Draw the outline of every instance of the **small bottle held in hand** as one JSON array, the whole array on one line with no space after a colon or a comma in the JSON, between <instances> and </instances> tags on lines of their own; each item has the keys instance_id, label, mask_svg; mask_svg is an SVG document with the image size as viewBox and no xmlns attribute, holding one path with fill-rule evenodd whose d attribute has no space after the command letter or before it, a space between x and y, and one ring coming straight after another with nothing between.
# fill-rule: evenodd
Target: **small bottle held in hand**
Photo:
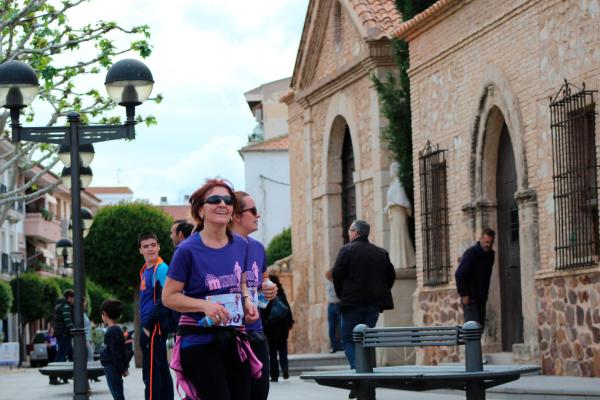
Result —
<instances>
[{"instance_id":1,"label":"small bottle held in hand","mask_svg":"<svg viewBox=\"0 0 600 400\"><path fill-rule=\"evenodd\" d=\"M266 299L262 291L258 293L258 300L257 298L258 303L257 305L258 307L263 309L266 308L269 302L270 301ZM275 284L267 278L265 281L265 283L267 286L271 286Z\"/></svg>"},{"instance_id":2,"label":"small bottle held in hand","mask_svg":"<svg viewBox=\"0 0 600 400\"><path fill-rule=\"evenodd\" d=\"M207 316L204 316L199 322L198 320L198 325L202 327L211 327L213 324L213 322L211 318Z\"/></svg>"}]
</instances>

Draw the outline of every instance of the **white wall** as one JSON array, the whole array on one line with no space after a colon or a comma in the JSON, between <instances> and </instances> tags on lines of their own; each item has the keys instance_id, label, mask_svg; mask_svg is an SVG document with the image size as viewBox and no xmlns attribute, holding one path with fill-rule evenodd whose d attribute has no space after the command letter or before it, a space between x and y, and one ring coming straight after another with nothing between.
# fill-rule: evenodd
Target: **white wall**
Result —
<instances>
[{"instance_id":1,"label":"white wall","mask_svg":"<svg viewBox=\"0 0 600 400\"><path fill-rule=\"evenodd\" d=\"M253 197L260 214L259 225L259 230L250 236L262 242L267 247L273 236L280 233L283 229L291 226L291 214L289 178L289 159L287 151L263 151L259 152L244 152L245 170L245 191ZM276 183L270 180L287 183L287 185Z\"/></svg>"},{"instance_id":2,"label":"white wall","mask_svg":"<svg viewBox=\"0 0 600 400\"><path fill-rule=\"evenodd\" d=\"M123 201L128 202L133 202L133 194L109 194L100 193L94 195L102 200L101 206L114 205L118 204Z\"/></svg>"}]
</instances>

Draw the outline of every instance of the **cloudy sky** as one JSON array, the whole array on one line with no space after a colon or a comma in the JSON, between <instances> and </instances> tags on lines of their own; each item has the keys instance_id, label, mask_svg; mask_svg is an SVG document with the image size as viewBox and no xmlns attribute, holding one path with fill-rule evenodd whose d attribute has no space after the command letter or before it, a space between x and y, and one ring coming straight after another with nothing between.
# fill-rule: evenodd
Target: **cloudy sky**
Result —
<instances>
[{"instance_id":1,"label":"cloudy sky","mask_svg":"<svg viewBox=\"0 0 600 400\"><path fill-rule=\"evenodd\" d=\"M158 202L160 196L167 196L170 204L180 203L185 195L198 187L206 177L221 176L232 181L236 188L244 188L244 167L237 150L244 145L256 124L242 94L264 83L291 76L299 43L308 0L169 0L93 0L68 15L72 25L80 25L75 21L113 20L124 26L147 24L151 27L153 55L144 61L151 69L155 80L154 93L162 93L166 99L159 105L148 103L137 108L141 114L154 114L159 125L148 128L138 124L136 140L132 142L116 141L96 145L96 157L92 165L94 176L93 186L130 186L136 198Z\"/></svg>"}]
</instances>

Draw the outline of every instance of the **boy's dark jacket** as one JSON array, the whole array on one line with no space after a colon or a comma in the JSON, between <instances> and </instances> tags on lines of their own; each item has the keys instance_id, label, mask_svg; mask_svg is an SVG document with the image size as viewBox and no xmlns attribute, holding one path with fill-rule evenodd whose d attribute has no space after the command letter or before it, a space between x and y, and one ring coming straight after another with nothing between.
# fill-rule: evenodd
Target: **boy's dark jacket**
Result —
<instances>
[{"instance_id":1,"label":"boy's dark jacket","mask_svg":"<svg viewBox=\"0 0 600 400\"><path fill-rule=\"evenodd\" d=\"M100 361L102 365L111 364L113 365L117 373L121 375L128 369L129 359L122 330L118 326L114 325L109 327L106 331L103 344L100 350Z\"/></svg>"}]
</instances>

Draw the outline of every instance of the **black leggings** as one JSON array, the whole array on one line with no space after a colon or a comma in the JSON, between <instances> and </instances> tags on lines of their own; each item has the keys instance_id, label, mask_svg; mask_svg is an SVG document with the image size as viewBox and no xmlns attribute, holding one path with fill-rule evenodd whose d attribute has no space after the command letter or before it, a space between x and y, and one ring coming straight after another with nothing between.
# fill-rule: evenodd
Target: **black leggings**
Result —
<instances>
[{"instance_id":1,"label":"black leggings","mask_svg":"<svg viewBox=\"0 0 600 400\"><path fill-rule=\"evenodd\" d=\"M220 345L217 341L203 345L196 345L181 349L180 358L184 375L193 384L202 400L250 400L250 375L249 362L240 363L236 348L230 345Z\"/></svg>"},{"instance_id":2,"label":"black leggings","mask_svg":"<svg viewBox=\"0 0 600 400\"><path fill-rule=\"evenodd\" d=\"M269 349L266 338L262 333L258 333L256 337L250 342L253 352L263 365L261 372L261 377L258 379L251 379L251 400L265 400L268 398L269 388ZM260 336L262 340L258 340Z\"/></svg>"}]
</instances>

